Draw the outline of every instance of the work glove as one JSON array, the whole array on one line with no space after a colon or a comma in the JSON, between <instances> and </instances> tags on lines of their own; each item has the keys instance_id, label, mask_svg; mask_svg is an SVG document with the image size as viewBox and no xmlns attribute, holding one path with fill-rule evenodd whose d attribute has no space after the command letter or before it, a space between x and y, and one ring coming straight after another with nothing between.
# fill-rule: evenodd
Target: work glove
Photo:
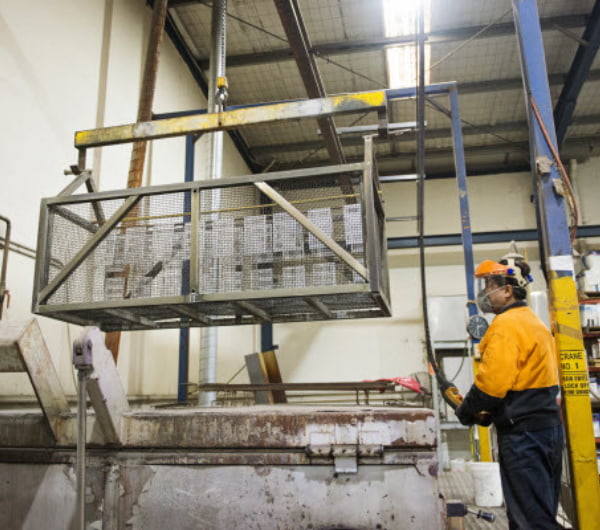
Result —
<instances>
[{"instance_id":1,"label":"work glove","mask_svg":"<svg viewBox=\"0 0 600 530\"><path fill-rule=\"evenodd\" d=\"M463 402L455 411L455 413L461 424L466 425L471 425L476 424L484 427L488 427L492 422L492 415L486 411L482 411L474 413L473 414L472 409L469 408L468 403Z\"/></svg>"},{"instance_id":2,"label":"work glove","mask_svg":"<svg viewBox=\"0 0 600 530\"><path fill-rule=\"evenodd\" d=\"M455 414L462 425L473 425L475 422L475 417L470 408L466 405L464 401L461 405L455 409Z\"/></svg>"}]
</instances>

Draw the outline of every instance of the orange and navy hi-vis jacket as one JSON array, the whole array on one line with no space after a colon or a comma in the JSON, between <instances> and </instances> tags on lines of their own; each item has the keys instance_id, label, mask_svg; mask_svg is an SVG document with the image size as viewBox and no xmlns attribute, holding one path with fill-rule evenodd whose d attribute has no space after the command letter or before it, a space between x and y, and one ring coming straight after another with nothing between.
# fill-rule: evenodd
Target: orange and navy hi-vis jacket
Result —
<instances>
[{"instance_id":1,"label":"orange and navy hi-vis jacket","mask_svg":"<svg viewBox=\"0 0 600 530\"><path fill-rule=\"evenodd\" d=\"M462 423L473 424L477 412L488 411L499 432L518 432L536 430L560 424L559 406L556 399L559 391L558 374L554 340L549 330L524 302L516 302L495 317L480 344L481 362L473 385L456 413Z\"/></svg>"}]
</instances>

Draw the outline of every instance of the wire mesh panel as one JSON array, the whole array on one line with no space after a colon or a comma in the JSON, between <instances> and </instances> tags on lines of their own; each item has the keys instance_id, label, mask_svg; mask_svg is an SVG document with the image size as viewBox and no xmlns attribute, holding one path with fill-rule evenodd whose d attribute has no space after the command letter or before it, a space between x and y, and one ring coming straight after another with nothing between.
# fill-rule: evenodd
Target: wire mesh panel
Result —
<instances>
[{"instance_id":1,"label":"wire mesh panel","mask_svg":"<svg viewBox=\"0 0 600 530\"><path fill-rule=\"evenodd\" d=\"M95 324L106 330L142 329L389 316L388 285L385 257L384 217L377 182L371 176L372 164L355 164L326 168L128 190L59 197L42 201L34 312L79 324Z\"/></svg>"}]
</instances>

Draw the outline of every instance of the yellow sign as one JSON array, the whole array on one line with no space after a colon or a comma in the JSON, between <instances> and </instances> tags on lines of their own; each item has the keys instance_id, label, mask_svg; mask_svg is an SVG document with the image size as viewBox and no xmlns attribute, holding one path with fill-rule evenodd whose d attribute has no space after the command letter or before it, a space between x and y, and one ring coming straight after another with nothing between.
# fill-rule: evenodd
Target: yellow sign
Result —
<instances>
[{"instance_id":1,"label":"yellow sign","mask_svg":"<svg viewBox=\"0 0 600 530\"><path fill-rule=\"evenodd\" d=\"M560 353L562 377L562 387L563 395L585 397L589 397L589 390L587 368L587 363L584 351L563 351Z\"/></svg>"}]
</instances>

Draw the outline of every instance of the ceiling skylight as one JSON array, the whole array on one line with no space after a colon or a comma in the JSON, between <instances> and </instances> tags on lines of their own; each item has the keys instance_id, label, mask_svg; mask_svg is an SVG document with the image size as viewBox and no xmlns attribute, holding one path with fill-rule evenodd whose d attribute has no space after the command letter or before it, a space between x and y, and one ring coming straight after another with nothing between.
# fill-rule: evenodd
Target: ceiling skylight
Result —
<instances>
[{"instance_id":1,"label":"ceiling skylight","mask_svg":"<svg viewBox=\"0 0 600 530\"><path fill-rule=\"evenodd\" d=\"M423 5L425 33L430 30L430 0L417 0L413 1L401 0L382 0L385 32L385 37L394 37L412 35L418 32L417 24L418 11ZM386 49L386 55L390 88L415 87L417 83L417 69L416 48L416 44L395 46ZM425 83L429 84L430 49L426 42L425 47Z\"/></svg>"}]
</instances>

